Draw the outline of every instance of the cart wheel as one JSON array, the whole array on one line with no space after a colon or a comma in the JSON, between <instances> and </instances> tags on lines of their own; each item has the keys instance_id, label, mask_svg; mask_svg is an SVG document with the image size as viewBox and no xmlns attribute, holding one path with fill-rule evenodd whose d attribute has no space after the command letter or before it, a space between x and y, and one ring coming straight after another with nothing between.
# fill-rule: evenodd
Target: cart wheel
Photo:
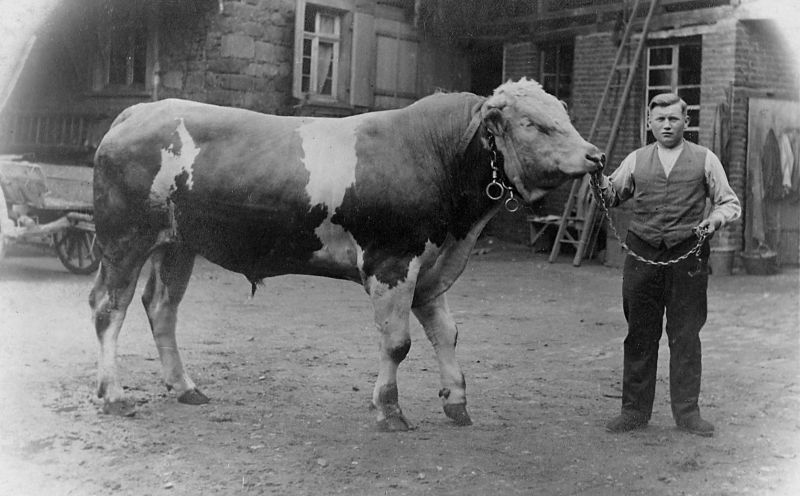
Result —
<instances>
[{"instance_id":1,"label":"cart wheel","mask_svg":"<svg viewBox=\"0 0 800 496\"><path fill-rule=\"evenodd\" d=\"M54 233L55 250L59 259L66 268L71 272L76 274L87 275L96 271L100 262L101 254L99 246L96 242L96 233L77 229L67 229L62 232Z\"/></svg>"}]
</instances>

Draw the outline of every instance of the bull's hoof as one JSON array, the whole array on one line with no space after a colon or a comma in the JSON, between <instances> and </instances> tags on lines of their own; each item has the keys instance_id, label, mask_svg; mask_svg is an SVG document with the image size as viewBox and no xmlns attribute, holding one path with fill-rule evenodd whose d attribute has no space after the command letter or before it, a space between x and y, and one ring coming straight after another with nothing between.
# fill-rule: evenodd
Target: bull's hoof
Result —
<instances>
[{"instance_id":1,"label":"bull's hoof","mask_svg":"<svg viewBox=\"0 0 800 496\"><path fill-rule=\"evenodd\" d=\"M105 414L124 417L133 417L136 413L134 401L122 399L123 400L107 401L103 403L102 412Z\"/></svg>"},{"instance_id":2,"label":"bull's hoof","mask_svg":"<svg viewBox=\"0 0 800 496\"><path fill-rule=\"evenodd\" d=\"M466 409L466 404L461 403L457 404L444 404L444 411L446 416L453 420L454 423L459 426L465 426L472 425L471 419Z\"/></svg>"},{"instance_id":3,"label":"bull's hoof","mask_svg":"<svg viewBox=\"0 0 800 496\"><path fill-rule=\"evenodd\" d=\"M200 405L209 403L210 399L196 388L185 391L178 398L178 402L183 404L194 405Z\"/></svg>"},{"instance_id":4,"label":"bull's hoof","mask_svg":"<svg viewBox=\"0 0 800 496\"><path fill-rule=\"evenodd\" d=\"M377 425L380 432L404 432L414 429L405 417L400 413L379 420Z\"/></svg>"}]
</instances>

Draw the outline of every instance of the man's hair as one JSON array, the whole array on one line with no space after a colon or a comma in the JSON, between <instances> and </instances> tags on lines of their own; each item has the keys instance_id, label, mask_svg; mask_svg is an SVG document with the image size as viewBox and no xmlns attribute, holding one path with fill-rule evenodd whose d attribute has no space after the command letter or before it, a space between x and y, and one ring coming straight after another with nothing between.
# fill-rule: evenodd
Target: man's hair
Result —
<instances>
[{"instance_id":1,"label":"man's hair","mask_svg":"<svg viewBox=\"0 0 800 496\"><path fill-rule=\"evenodd\" d=\"M680 103L682 115L685 115L687 111L687 103L675 93L662 93L654 96L649 103L648 109L651 110L655 107L665 107Z\"/></svg>"}]
</instances>

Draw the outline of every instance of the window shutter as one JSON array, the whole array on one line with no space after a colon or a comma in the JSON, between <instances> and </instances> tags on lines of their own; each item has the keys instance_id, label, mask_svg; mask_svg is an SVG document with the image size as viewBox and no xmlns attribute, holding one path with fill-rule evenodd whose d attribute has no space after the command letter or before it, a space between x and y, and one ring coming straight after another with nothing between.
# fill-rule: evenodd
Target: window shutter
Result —
<instances>
[{"instance_id":1,"label":"window shutter","mask_svg":"<svg viewBox=\"0 0 800 496\"><path fill-rule=\"evenodd\" d=\"M374 107L375 70L376 62L376 44L375 17L370 13L356 11L354 15L353 28L352 60L351 71L351 91L350 102L352 106Z\"/></svg>"},{"instance_id":2,"label":"window shutter","mask_svg":"<svg viewBox=\"0 0 800 496\"><path fill-rule=\"evenodd\" d=\"M303 56L302 58L305 11L305 0L296 0L295 14L294 45L294 57L293 84L292 88L294 97L300 99L304 98L301 89L302 67Z\"/></svg>"}]
</instances>

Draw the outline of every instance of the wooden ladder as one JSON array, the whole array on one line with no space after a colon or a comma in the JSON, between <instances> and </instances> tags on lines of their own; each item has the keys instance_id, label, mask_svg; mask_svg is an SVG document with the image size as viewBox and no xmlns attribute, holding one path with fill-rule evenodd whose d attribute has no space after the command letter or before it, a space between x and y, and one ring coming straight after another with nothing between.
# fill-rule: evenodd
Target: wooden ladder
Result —
<instances>
[{"instance_id":1,"label":"wooden ladder","mask_svg":"<svg viewBox=\"0 0 800 496\"><path fill-rule=\"evenodd\" d=\"M605 111L611 106L616 107L605 148L605 154L609 162L616 142L625 107L634 79L635 74L646 40L651 20L658 4L658 0L650 0L648 12L643 24L639 39L635 43L635 51L630 58L632 45L631 40L640 0L635 0L629 17L600 101L597 108L587 141L594 142L601 127L601 119L609 114ZM588 247L594 246L599 225L596 218L598 209L588 186L589 176L585 175L580 179L573 180L568 198L565 204L554 243L549 258L550 263L554 262L558 257L562 243L576 245L576 250L572 265L580 266ZM568 227L573 227L577 232L577 237L568 231ZM619 96L612 103L612 95Z\"/></svg>"}]
</instances>

